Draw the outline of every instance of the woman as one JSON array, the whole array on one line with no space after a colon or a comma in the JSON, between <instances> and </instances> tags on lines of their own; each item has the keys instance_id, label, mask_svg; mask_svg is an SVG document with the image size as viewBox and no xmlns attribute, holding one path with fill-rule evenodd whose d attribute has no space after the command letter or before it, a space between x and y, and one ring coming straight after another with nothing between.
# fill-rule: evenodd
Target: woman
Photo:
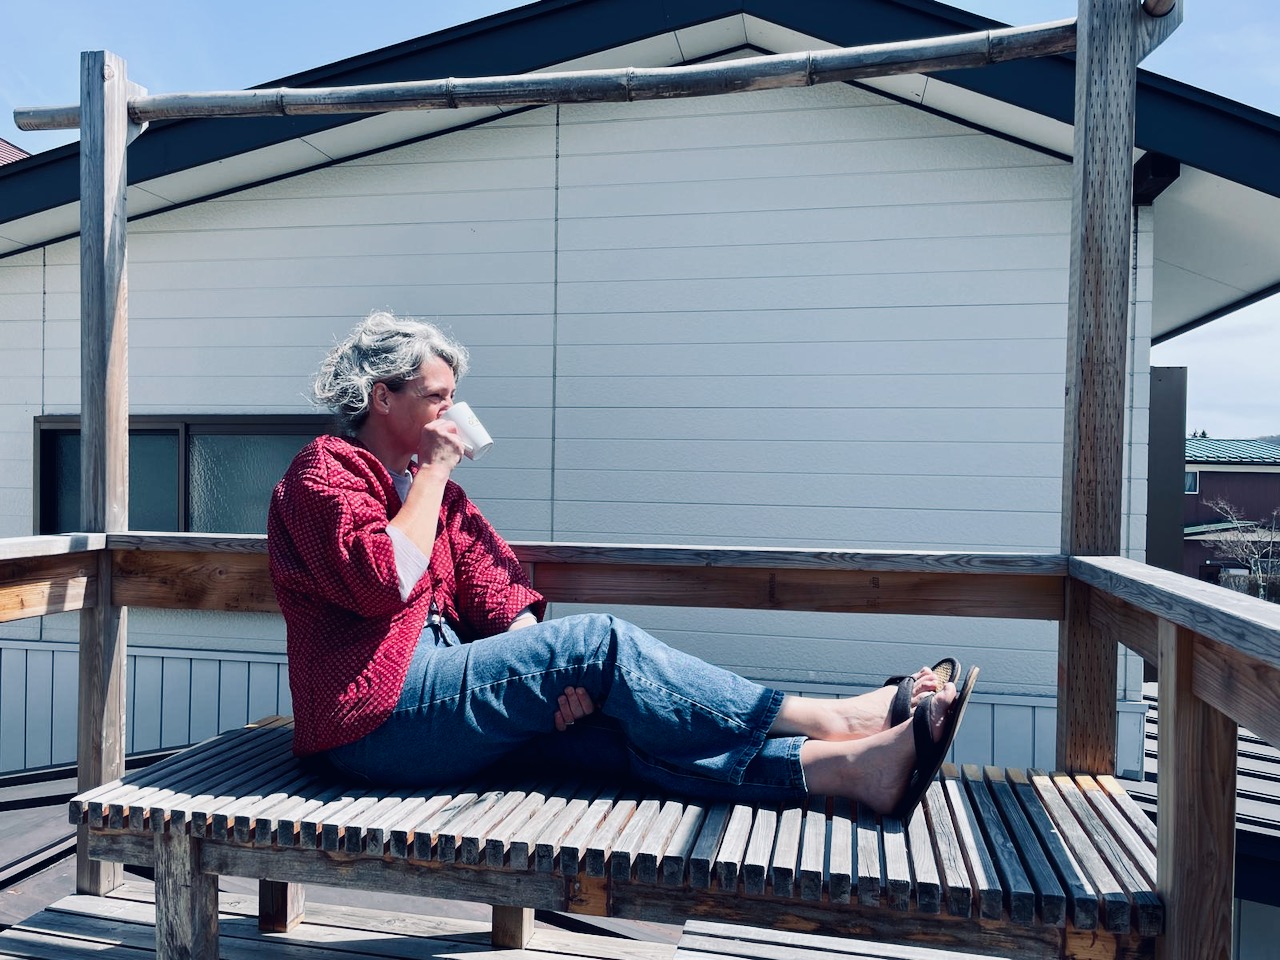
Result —
<instances>
[{"instance_id":1,"label":"woman","mask_svg":"<svg viewBox=\"0 0 1280 960\"><path fill-rule=\"evenodd\" d=\"M576 616L541 623L546 601L532 588L513 553L450 477L464 452L455 424L442 418L468 365L466 351L430 324L374 312L326 357L315 385L316 397L339 418L342 435L319 437L301 451L272 495L268 523L271 576L288 628L289 673L295 713L295 753L323 755L346 774L389 785L430 785L466 777L500 761L558 764L620 776L630 774L656 786L712 799L784 801L815 793L849 797L882 812L908 815L935 774L956 731L977 670L960 687L927 668L891 687L850 699L828 700L783 695L673 649L626 622L607 616Z\"/></svg>"}]
</instances>

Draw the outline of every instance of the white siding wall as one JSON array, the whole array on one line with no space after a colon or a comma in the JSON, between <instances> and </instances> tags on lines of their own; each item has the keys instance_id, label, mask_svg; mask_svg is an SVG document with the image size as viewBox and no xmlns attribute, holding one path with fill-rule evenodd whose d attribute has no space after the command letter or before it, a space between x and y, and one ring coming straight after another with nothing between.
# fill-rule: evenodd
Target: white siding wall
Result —
<instances>
[{"instance_id":1,"label":"white siding wall","mask_svg":"<svg viewBox=\"0 0 1280 960\"><path fill-rule=\"evenodd\" d=\"M853 87L829 86L713 99L540 109L134 222L130 234L130 399L134 413L302 413L310 374L330 345L375 306L435 319L473 348L474 370L459 392L480 411L499 445L481 465L464 464L457 477L509 539L1058 551L1070 174L1067 163ZM638 609L627 613L673 643L780 686L867 684L949 653L984 665L984 693L1048 699L1054 695L1056 626L1047 623ZM7 439L0 481L17 499L0 507L0 534L30 531L30 417L78 409L77 246L71 241L0 262L0 338L23 349L0 357L0 429ZM153 613L131 619L131 648L198 649L209 632L201 619ZM1137 308L1130 463L1145 465L1147 303ZM1142 299L1150 300L1150 221L1136 262ZM1146 508L1143 477L1127 493L1138 514ZM254 641L279 646L278 621Z\"/></svg>"}]
</instances>

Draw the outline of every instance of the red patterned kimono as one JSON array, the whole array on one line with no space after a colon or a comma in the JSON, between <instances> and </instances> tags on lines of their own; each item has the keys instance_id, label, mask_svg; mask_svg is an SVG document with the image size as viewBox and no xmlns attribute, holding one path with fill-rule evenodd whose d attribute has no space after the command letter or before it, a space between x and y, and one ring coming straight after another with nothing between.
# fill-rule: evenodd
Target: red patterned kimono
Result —
<instances>
[{"instance_id":1,"label":"red patterned kimono","mask_svg":"<svg viewBox=\"0 0 1280 960\"><path fill-rule=\"evenodd\" d=\"M351 439L322 435L299 452L272 497L267 520L271 579L286 622L290 684L295 720L294 752L302 756L356 741L379 726L389 716L398 699L418 638L434 605L465 642L505 631L521 611L531 607L540 620L546 603L531 586L513 552L454 481L446 485L430 567L403 601L387 523L402 506L389 472L374 455Z\"/></svg>"}]
</instances>

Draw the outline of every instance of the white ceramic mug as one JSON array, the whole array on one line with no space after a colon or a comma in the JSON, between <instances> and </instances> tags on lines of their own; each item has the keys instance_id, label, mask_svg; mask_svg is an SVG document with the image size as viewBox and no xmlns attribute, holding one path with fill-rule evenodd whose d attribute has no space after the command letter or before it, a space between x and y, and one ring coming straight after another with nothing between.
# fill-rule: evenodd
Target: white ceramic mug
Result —
<instances>
[{"instance_id":1,"label":"white ceramic mug","mask_svg":"<svg viewBox=\"0 0 1280 960\"><path fill-rule=\"evenodd\" d=\"M492 448L494 441L478 418L466 402L457 402L439 416L452 422L457 426L463 443L466 457L473 460L478 460Z\"/></svg>"}]
</instances>

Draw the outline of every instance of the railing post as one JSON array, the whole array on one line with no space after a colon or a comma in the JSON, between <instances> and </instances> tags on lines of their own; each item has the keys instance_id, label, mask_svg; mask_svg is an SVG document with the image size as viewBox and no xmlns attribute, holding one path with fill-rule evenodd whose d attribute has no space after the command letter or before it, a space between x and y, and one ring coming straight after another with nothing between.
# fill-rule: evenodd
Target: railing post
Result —
<instances>
[{"instance_id":1,"label":"railing post","mask_svg":"<svg viewBox=\"0 0 1280 960\"><path fill-rule=\"evenodd\" d=\"M124 531L127 527L128 457L126 222L126 148L132 131L127 114L127 97L138 88L127 83L124 61L110 53L95 50L81 55L81 102L82 130L80 171L81 381L81 530L94 533ZM81 613L79 659L78 782L81 792L116 778L124 773L126 611L111 604L111 554L104 549L97 554L96 603ZM81 826L77 852L77 891L101 895L120 885L121 865L90 860L87 854L87 831Z\"/></svg>"},{"instance_id":2,"label":"railing post","mask_svg":"<svg viewBox=\"0 0 1280 960\"><path fill-rule=\"evenodd\" d=\"M1166 906L1165 932L1157 947L1158 960L1230 960L1232 939L1237 752L1236 724L1193 693L1194 633L1163 620L1158 623L1159 663L1159 707L1157 861L1157 886Z\"/></svg>"},{"instance_id":3,"label":"railing post","mask_svg":"<svg viewBox=\"0 0 1280 960\"><path fill-rule=\"evenodd\" d=\"M1129 0L1078 0L1073 173L1073 191L1068 310L1062 552L1068 555L1115 555L1120 552L1126 352L1130 297L1130 255L1132 220L1134 114L1136 99L1136 4ZM1061 770L1113 774L1115 765L1117 646L1089 626L1089 589L1069 581L1065 615L1060 632L1057 761Z\"/></svg>"}]
</instances>

